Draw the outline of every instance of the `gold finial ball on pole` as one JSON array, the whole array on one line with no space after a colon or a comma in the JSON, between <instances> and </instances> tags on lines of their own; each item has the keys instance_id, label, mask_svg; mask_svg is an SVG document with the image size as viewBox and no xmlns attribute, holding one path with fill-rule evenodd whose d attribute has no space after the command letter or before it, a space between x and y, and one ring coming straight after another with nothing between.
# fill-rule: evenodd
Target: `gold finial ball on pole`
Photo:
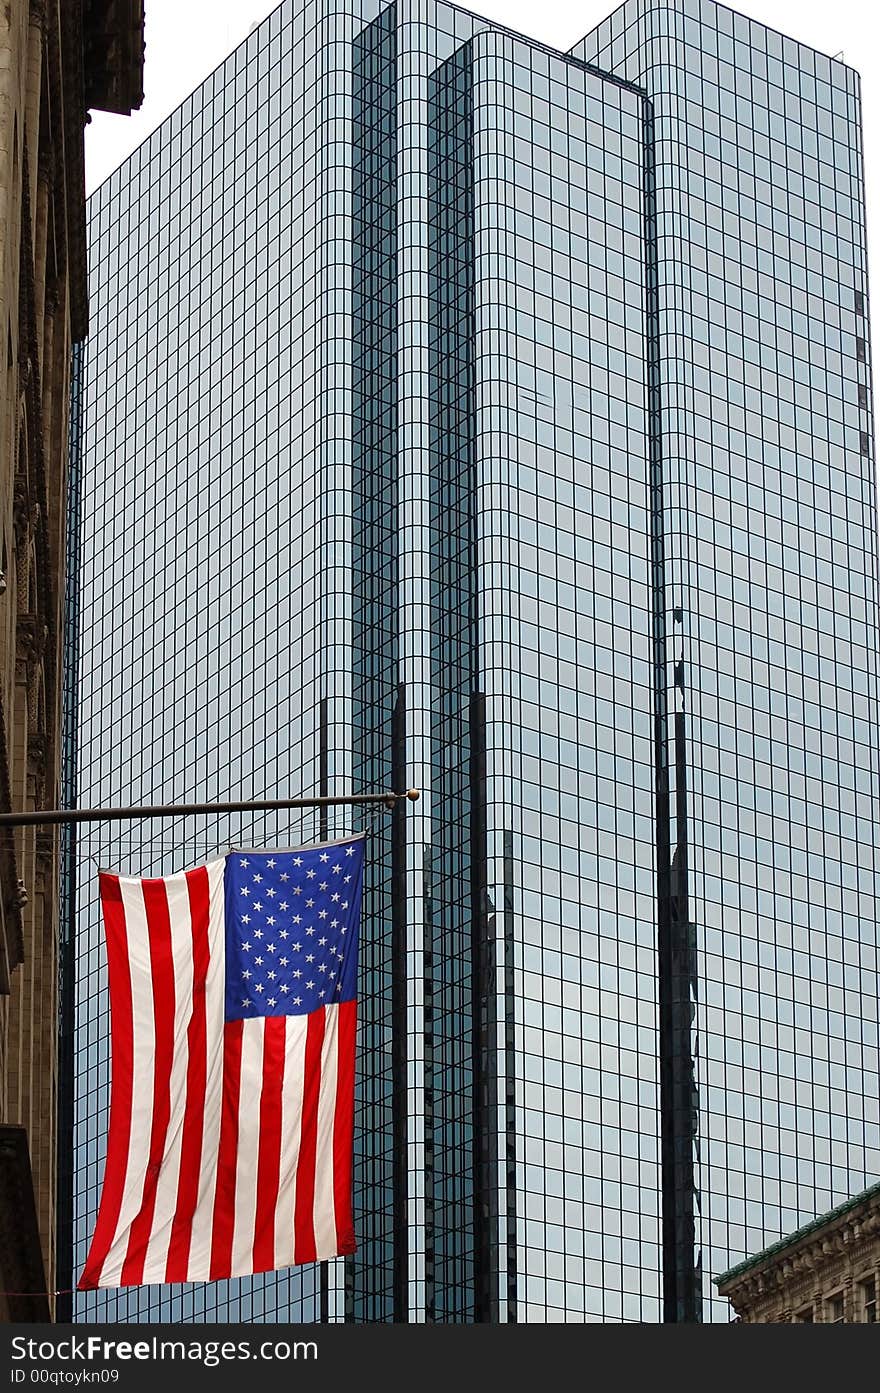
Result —
<instances>
[{"instance_id":1,"label":"gold finial ball on pole","mask_svg":"<svg viewBox=\"0 0 880 1393\"><path fill-rule=\"evenodd\" d=\"M406 799L413 802L417 801L420 797L420 791L416 789L410 789L403 793L390 793L386 795L385 800L386 806L389 810L393 810L401 799Z\"/></svg>"}]
</instances>

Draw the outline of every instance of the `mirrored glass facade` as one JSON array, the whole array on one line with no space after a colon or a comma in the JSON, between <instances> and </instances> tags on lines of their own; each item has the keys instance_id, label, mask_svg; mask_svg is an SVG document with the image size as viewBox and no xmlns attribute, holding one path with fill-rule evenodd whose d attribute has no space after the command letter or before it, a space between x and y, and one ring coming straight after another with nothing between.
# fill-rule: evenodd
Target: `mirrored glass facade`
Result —
<instances>
[{"instance_id":1,"label":"mirrored glass facade","mask_svg":"<svg viewBox=\"0 0 880 1393\"><path fill-rule=\"evenodd\" d=\"M229 845L290 844L367 828L354 1196L359 1247L353 1258L237 1282L76 1296L77 1320L609 1321L713 1318L708 1278L880 1175L874 850L877 788L875 534L856 74L711 4L627 5L568 56L432 0L283 3L91 198L92 327L81 366L82 431L71 646L80 664L74 778L81 807L263 798L417 786L423 798L391 814L309 813L126 824L79 835L70 868L76 882L74 1266L79 1272L96 1212L107 1128L109 1025L95 864L160 875Z\"/></svg>"},{"instance_id":2,"label":"mirrored glass facade","mask_svg":"<svg viewBox=\"0 0 880 1393\"><path fill-rule=\"evenodd\" d=\"M667 748L671 780L670 844L686 871L671 891L683 901L696 1004L695 1240L706 1278L722 1271L728 1254L754 1252L865 1187L878 1173L877 778L877 553L859 84L856 72L755 22L704 0L623 5L574 51L643 87L652 106L655 149L665 585Z\"/></svg>"}]
</instances>

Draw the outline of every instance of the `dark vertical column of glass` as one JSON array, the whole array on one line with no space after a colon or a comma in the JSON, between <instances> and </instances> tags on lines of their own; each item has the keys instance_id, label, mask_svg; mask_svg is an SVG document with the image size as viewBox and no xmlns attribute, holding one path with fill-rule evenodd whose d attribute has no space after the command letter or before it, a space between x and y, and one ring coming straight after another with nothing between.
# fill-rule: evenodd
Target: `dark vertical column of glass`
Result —
<instances>
[{"instance_id":1,"label":"dark vertical column of glass","mask_svg":"<svg viewBox=\"0 0 880 1393\"><path fill-rule=\"evenodd\" d=\"M665 1322L698 1322L701 1312L701 1283L695 1260L695 1194L696 1094L692 1033L695 1010L696 957L688 910L687 879L687 820L684 713L678 711L671 730L668 705L664 517L664 473L662 443L661 364L658 283L654 121L652 104L644 99L646 308L651 511L652 637L653 648L658 925L658 970L662 1199L663 1306ZM671 840L670 750L676 762L675 847Z\"/></svg>"},{"instance_id":2,"label":"dark vertical column of glass","mask_svg":"<svg viewBox=\"0 0 880 1393\"><path fill-rule=\"evenodd\" d=\"M76 842L76 828L72 823L61 829L59 952L58 1088L56 1212L56 1282L59 1292L56 1302L56 1320L60 1323L72 1322L74 1177L74 1109ZM77 806L77 743L79 623L79 539L84 356L86 347L80 342L72 349L67 491L66 562L62 654L62 757L61 784L63 807Z\"/></svg>"},{"instance_id":3,"label":"dark vertical column of glass","mask_svg":"<svg viewBox=\"0 0 880 1393\"><path fill-rule=\"evenodd\" d=\"M474 343L474 156L471 55L466 45L439 67L429 86L429 325L431 496L432 806L435 830L432 858L432 921L425 956L425 1019L430 1041L425 1063L427 1318L442 1323L497 1320L497 1203L494 1090L494 963L490 947L486 875L485 708L479 686Z\"/></svg>"},{"instance_id":4,"label":"dark vertical column of glass","mask_svg":"<svg viewBox=\"0 0 880 1393\"><path fill-rule=\"evenodd\" d=\"M407 1152L408 1148L407 1085L407 990L406 803L398 800L391 814L392 906L392 1079L394 1099L393 1124L394 1304L394 1320L400 1322L407 1322L409 1309ZM406 685L400 682L392 715L392 788L400 790L407 788L406 765Z\"/></svg>"},{"instance_id":5,"label":"dark vertical column of glass","mask_svg":"<svg viewBox=\"0 0 880 1393\"><path fill-rule=\"evenodd\" d=\"M473 1208L475 1263L474 1321L491 1322L498 1320L497 1203L498 1170L497 1159L497 1071L494 942L490 932L494 924L494 915L490 920L487 879L486 781L486 697L480 690L472 690L470 700L470 869L472 962L473 1070L474 1201ZM472 563L476 577L475 535L473 531Z\"/></svg>"},{"instance_id":6,"label":"dark vertical column of glass","mask_svg":"<svg viewBox=\"0 0 880 1393\"><path fill-rule=\"evenodd\" d=\"M517 1128L516 1101L516 1040L515 1036L516 1004L514 965L514 854L512 833L505 830L503 842L503 874L504 974L503 990L505 1055L505 1186L506 1198L506 1275L507 1319L509 1323L517 1323L518 1249L517 1218L517 1155L516 1150Z\"/></svg>"},{"instance_id":7,"label":"dark vertical column of glass","mask_svg":"<svg viewBox=\"0 0 880 1393\"><path fill-rule=\"evenodd\" d=\"M390 787L393 779L393 720L398 674L397 318L396 135L396 14L392 5L364 30L353 44L352 134L353 147L352 390L353 646L353 755L355 787L364 790ZM382 820L372 830L364 880L359 1037L362 1063L358 1071L354 1182L358 1251L346 1264L346 1320L375 1322L401 1319L399 1270L406 1262L394 1213L406 1183L394 1145L399 1132L398 1111L406 1107L406 1091L395 1092L393 1007L395 1003L394 912L393 822Z\"/></svg>"}]
</instances>

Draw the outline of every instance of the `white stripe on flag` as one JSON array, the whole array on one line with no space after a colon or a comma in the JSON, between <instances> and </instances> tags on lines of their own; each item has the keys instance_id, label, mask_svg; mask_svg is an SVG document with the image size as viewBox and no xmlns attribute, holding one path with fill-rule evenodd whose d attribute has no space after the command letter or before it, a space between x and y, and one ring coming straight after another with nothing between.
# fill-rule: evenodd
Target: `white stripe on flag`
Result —
<instances>
[{"instance_id":1,"label":"white stripe on flag","mask_svg":"<svg viewBox=\"0 0 880 1393\"><path fill-rule=\"evenodd\" d=\"M238 1124L238 1140L232 1261L230 1276L252 1274L256 1210L263 1066L264 1018L245 1019L242 1030L241 1065Z\"/></svg>"},{"instance_id":2,"label":"white stripe on flag","mask_svg":"<svg viewBox=\"0 0 880 1393\"><path fill-rule=\"evenodd\" d=\"M186 1082L189 1057L187 1031L192 1016L193 954L189 893L185 873L165 878L170 925L175 997L174 1042L170 1088L170 1114L164 1154L157 1184L155 1207L144 1267L143 1282L163 1282L177 1199L186 1097Z\"/></svg>"},{"instance_id":3,"label":"white stripe on flag","mask_svg":"<svg viewBox=\"0 0 880 1393\"><path fill-rule=\"evenodd\" d=\"M132 1117L124 1189L116 1231L102 1270L101 1285L118 1286L127 1252L131 1226L141 1209L149 1154L153 1112L155 1034L149 941L146 912L141 880L120 877L119 884L125 922L132 991L133 1070L132 1089Z\"/></svg>"},{"instance_id":4,"label":"white stripe on flag","mask_svg":"<svg viewBox=\"0 0 880 1393\"><path fill-rule=\"evenodd\" d=\"M325 1007L325 1027L322 1045L320 1087L318 1105L314 1205L313 1211L316 1255L319 1261L338 1253L335 1216L334 1185L334 1153L333 1146L337 1096L338 1058L338 1005L332 1004Z\"/></svg>"},{"instance_id":5,"label":"white stripe on flag","mask_svg":"<svg viewBox=\"0 0 880 1393\"><path fill-rule=\"evenodd\" d=\"M285 1066L282 1090L282 1125L279 1186L275 1231L275 1251L277 1268L292 1265L294 1260L296 1177L300 1145L306 1038L308 1017L304 1016L287 1017L285 1047Z\"/></svg>"},{"instance_id":6,"label":"white stripe on flag","mask_svg":"<svg viewBox=\"0 0 880 1393\"><path fill-rule=\"evenodd\" d=\"M222 1103L225 1003L225 860L208 863L210 907L208 927L210 962L206 983L206 1033L207 1067L203 1135L197 1207L193 1218L188 1273L189 1281L209 1280L213 1221Z\"/></svg>"}]
</instances>

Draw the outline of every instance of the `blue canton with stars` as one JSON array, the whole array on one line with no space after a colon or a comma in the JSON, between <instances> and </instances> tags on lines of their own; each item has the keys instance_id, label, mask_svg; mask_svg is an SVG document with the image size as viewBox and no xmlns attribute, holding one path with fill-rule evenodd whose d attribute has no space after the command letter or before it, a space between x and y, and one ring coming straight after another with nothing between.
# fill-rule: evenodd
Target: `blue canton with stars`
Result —
<instances>
[{"instance_id":1,"label":"blue canton with stars","mask_svg":"<svg viewBox=\"0 0 880 1393\"><path fill-rule=\"evenodd\" d=\"M324 1005L350 1000L356 995L357 958L364 847L362 836L293 851L233 851L227 856L225 871L226 935L225 1020L307 1014Z\"/></svg>"}]
</instances>

